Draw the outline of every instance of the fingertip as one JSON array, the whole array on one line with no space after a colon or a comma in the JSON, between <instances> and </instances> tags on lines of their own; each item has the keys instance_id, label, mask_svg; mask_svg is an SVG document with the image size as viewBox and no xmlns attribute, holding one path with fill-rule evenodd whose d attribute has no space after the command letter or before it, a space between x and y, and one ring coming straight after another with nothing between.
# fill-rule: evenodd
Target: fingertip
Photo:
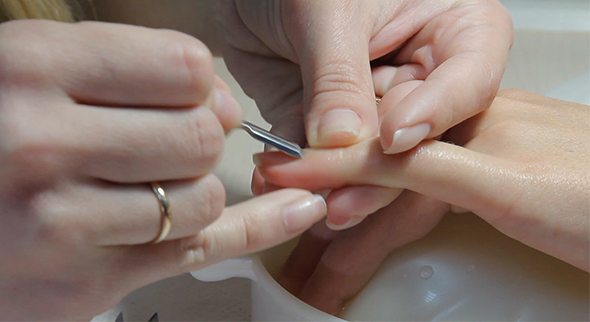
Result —
<instances>
[{"instance_id":1,"label":"fingertip","mask_svg":"<svg viewBox=\"0 0 590 322\"><path fill-rule=\"evenodd\" d=\"M388 205L400 195L403 189L366 185L368 186L349 186L332 191L327 199L328 207L328 211L326 225L333 230L344 230L359 224L365 218L380 209Z\"/></svg>"},{"instance_id":2,"label":"fingertip","mask_svg":"<svg viewBox=\"0 0 590 322\"><path fill-rule=\"evenodd\" d=\"M265 181L261 174L260 173L257 167L256 166L253 172L251 186L251 190L254 196L259 196L259 195L263 194L263 188Z\"/></svg>"},{"instance_id":3,"label":"fingertip","mask_svg":"<svg viewBox=\"0 0 590 322\"><path fill-rule=\"evenodd\" d=\"M328 314L335 315L339 314L344 307L345 301L337 296L330 296L329 291L323 290L318 290L316 285L310 285L309 280L300 293L299 298L303 301L312 306Z\"/></svg>"},{"instance_id":4,"label":"fingertip","mask_svg":"<svg viewBox=\"0 0 590 322\"><path fill-rule=\"evenodd\" d=\"M215 99L213 110L223 127L226 133L233 129L238 127L242 119L243 115L242 109L240 105L230 93L226 90L215 87L214 91L214 95Z\"/></svg>"},{"instance_id":5,"label":"fingertip","mask_svg":"<svg viewBox=\"0 0 590 322\"><path fill-rule=\"evenodd\" d=\"M416 125L405 127L397 130L391 135L383 135L381 138L381 143L385 154L394 154L403 152L411 149L427 138L430 132L431 128L430 124L426 123L421 123Z\"/></svg>"},{"instance_id":6,"label":"fingertip","mask_svg":"<svg viewBox=\"0 0 590 322\"><path fill-rule=\"evenodd\" d=\"M354 216L343 222L338 222L341 220L340 218L336 219L338 223L334 223L331 218L326 219L326 226L332 230L336 231L345 230L354 226L355 226L361 222L367 217L365 216Z\"/></svg>"},{"instance_id":7,"label":"fingertip","mask_svg":"<svg viewBox=\"0 0 590 322\"><path fill-rule=\"evenodd\" d=\"M285 231L289 234L293 234L301 232L308 228L320 219L325 216L327 210L327 206L324 198L321 195L315 194L291 203L283 207L282 211L285 227Z\"/></svg>"}]
</instances>

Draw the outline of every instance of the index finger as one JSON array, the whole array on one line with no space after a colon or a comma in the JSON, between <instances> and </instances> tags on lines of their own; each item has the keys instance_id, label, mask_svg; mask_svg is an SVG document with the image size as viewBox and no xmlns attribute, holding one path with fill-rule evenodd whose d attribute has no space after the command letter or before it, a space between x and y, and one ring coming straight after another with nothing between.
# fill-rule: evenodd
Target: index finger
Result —
<instances>
[{"instance_id":1,"label":"index finger","mask_svg":"<svg viewBox=\"0 0 590 322\"><path fill-rule=\"evenodd\" d=\"M349 185L374 185L395 188L405 188L470 210L479 214L489 214L498 209L508 209L513 202L513 198L527 188L522 185L525 170L521 165L510 160L484 154L451 144L430 140L425 141L412 150L400 154L388 155L383 153L377 137L346 148L327 150L306 150L304 158L295 160L278 152L272 152L256 155L255 161L261 174L267 182L283 186L312 190L333 189ZM512 187L514 194L503 195L498 191L506 191L507 187Z\"/></svg>"},{"instance_id":2,"label":"index finger","mask_svg":"<svg viewBox=\"0 0 590 322\"><path fill-rule=\"evenodd\" d=\"M55 84L76 102L93 105L140 106L193 106L205 102L213 88L214 70L211 53L205 45L197 39L179 32L168 30L159 30L121 24L90 22L70 24L47 21L37 21L28 20L4 23L0 35L10 49L11 63L5 64L3 72L21 79L34 79L43 78Z\"/></svg>"}]
</instances>

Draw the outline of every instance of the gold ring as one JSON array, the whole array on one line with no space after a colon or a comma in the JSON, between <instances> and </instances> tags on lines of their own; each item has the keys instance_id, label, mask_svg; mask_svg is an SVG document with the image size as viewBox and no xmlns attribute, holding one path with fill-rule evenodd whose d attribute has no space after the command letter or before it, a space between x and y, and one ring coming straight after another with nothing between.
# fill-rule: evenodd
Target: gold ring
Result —
<instances>
[{"instance_id":1,"label":"gold ring","mask_svg":"<svg viewBox=\"0 0 590 322\"><path fill-rule=\"evenodd\" d=\"M171 219L170 204L166 194L164 190L158 182L152 182L151 187L153 191L156 195L160 204L161 222L160 232L157 236L153 241L154 245L155 244L159 243L165 239L169 233L171 229Z\"/></svg>"}]
</instances>

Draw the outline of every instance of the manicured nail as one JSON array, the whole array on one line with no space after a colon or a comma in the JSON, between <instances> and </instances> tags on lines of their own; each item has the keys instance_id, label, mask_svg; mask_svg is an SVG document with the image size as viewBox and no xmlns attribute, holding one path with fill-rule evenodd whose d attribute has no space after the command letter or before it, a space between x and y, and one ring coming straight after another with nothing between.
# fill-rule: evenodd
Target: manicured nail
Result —
<instances>
[{"instance_id":1,"label":"manicured nail","mask_svg":"<svg viewBox=\"0 0 590 322\"><path fill-rule=\"evenodd\" d=\"M340 230L344 230L354 226L360 223L365 217L360 217L356 216L354 217L353 217L343 224L337 225L332 223L328 220L326 220L326 226L332 230L336 230L336 231Z\"/></svg>"},{"instance_id":2,"label":"manicured nail","mask_svg":"<svg viewBox=\"0 0 590 322\"><path fill-rule=\"evenodd\" d=\"M361 119L357 113L350 109L344 108L338 108L327 111L321 118L319 122L317 131L318 135L318 140L324 144L331 144L348 143L353 140L359 135L362 123Z\"/></svg>"},{"instance_id":3,"label":"manicured nail","mask_svg":"<svg viewBox=\"0 0 590 322\"><path fill-rule=\"evenodd\" d=\"M308 228L320 218L326 214L327 206L324 198L320 195L313 195L302 200L297 201L284 207L282 213L285 225L285 229L287 233L296 233L304 230Z\"/></svg>"},{"instance_id":4,"label":"manicured nail","mask_svg":"<svg viewBox=\"0 0 590 322\"><path fill-rule=\"evenodd\" d=\"M408 150L414 147L419 143L426 138L430 131L430 124L426 123L423 123L409 127L403 128L398 130L394 133L393 140L391 145L388 150L383 151L387 154L393 154L403 152Z\"/></svg>"}]
</instances>

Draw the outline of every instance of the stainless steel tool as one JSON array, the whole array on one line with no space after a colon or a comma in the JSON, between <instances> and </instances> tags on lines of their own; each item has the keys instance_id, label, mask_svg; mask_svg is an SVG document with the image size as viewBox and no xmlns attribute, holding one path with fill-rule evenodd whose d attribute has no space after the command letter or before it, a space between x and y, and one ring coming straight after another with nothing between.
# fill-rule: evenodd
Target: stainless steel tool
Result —
<instances>
[{"instance_id":1,"label":"stainless steel tool","mask_svg":"<svg viewBox=\"0 0 590 322\"><path fill-rule=\"evenodd\" d=\"M281 151L297 158L302 158L303 154L301 153L303 152L300 146L294 143L273 134L249 122L245 121L241 123L241 127L251 136L257 140L275 147Z\"/></svg>"}]
</instances>

